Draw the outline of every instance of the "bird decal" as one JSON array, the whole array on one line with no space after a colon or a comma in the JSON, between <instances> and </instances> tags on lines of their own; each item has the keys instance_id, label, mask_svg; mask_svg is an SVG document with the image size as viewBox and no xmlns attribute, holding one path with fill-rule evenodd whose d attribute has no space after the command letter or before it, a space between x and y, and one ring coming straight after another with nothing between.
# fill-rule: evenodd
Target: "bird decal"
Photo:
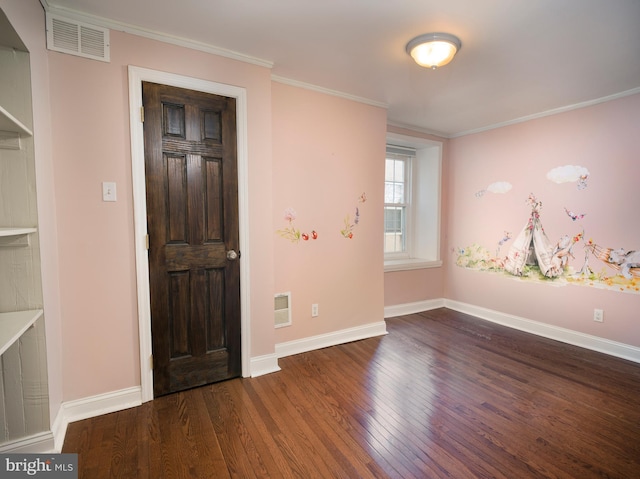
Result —
<instances>
[{"instance_id":1,"label":"bird decal","mask_svg":"<svg viewBox=\"0 0 640 479\"><path fill-rule=\"evenodd\" d=\"M585 214L576 214L565 207L564 209L567 215L574 221L579 220L585 217L587 215Z\"/></svg>"}]
</instances>

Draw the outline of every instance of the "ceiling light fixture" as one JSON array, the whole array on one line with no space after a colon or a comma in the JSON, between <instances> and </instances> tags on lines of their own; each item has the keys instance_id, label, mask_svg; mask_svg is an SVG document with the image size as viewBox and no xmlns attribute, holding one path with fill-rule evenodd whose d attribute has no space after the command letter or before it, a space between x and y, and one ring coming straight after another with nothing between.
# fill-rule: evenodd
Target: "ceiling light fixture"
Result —
<instances>
[{"instance_id":1,"label":"ceiling light fixture","mask_svg":"<svg viewBox=\"0 0 640 479\"><path fill-rule=\"evenodd\" d=\"M407 53L421 66L434 69L449 63L461 47L461 42L456 36L445 33L427 33L419 36L411 40L406 46Z\"/></svg>"}]
</instances>

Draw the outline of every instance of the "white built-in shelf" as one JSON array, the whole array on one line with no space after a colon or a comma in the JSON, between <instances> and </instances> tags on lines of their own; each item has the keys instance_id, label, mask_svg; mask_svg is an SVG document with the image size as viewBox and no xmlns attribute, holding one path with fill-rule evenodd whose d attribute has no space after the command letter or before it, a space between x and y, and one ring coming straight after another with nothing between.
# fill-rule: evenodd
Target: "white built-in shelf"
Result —
<instances>
[{"instance_id":1,"label":"white built-in shelf","mask_svg":"<svg viewBox=\"0 0 640 479\"><path fill-rule=\"evenodd\" d=\"M37 310L30 310L6 313L0 313L0 356L27 331L43 314L43 310L39 309Z\"/></svg>"},{"instance_id":2,"label":"white built-in shelf","mask_svg":"<svg viewBox=\"0 0 640 479\"><path fill-rule=\"evenodd\" d=\"M4 228L0 227L0 237L11 236L16 236L30 234L36 232L37 230L36 228L28 227L8 228Z\"/></svg>"},{"instance_id":3,"label":"white built-in shelf","mask_svg":"<svg viewBox=\"0 0 640 479\"><path fill-rule=\"evenodd\" d=\"M27 227L17 227L9 228L5 227L0 229L0 247L5 246L29 246L29 239L28 235L36 232L37 228Z\"/></svg>"},{"instance_id":4,"label":"white built-in shelf","mask_svg":"<svg viewBox=\"0 0 640 479\"><path fill-rule=\"evenodd\" d=\"M32 131L28 128L21 122L12 115L1 106L0 107L0 131L4 131L16 133L21 136L31 136L33 135Z\"/></svg>"}]
</instances>

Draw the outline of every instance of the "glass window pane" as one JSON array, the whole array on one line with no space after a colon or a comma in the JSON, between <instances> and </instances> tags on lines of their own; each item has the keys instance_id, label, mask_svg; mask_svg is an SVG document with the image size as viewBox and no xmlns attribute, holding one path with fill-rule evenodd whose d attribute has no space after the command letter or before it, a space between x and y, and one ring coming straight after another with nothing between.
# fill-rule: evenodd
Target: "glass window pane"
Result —
<instances>
[{"instance_id":1,"label":"glass window pane","mask_svg":"<svg viewBox=\"0 0 640 479\"><path fill-rule=\"evenodd\" d=\"M405 183L405 177L406 165L405 160L387 158L385 165L385 203L406 203L404 181Z\"/></svg>"},{"instance_id":2,"label":"glass window pane","mask_svg":"<svg viewBox=\"0 0 640 479\"><path fill-rule=\"evenodd\" d=\"M404 184L398 183L397 182L394 186L393 203L404 203Z\"/></svg>"},{"instance_id":3,"label":"glass window pane","mask_svg":"<svg viewBox=\"0 0 640 479\"><path fill-rule=\"evenodd\" d=\"M385 168L385 181L393 181L394 167L394 160L390 159L386 159Z\"/></svg>"},{"instance_id":4,"label":"glass window pane","mask_svg":"<svg viewBox=\"0 0 640 479\"><path fill-rule=\"evenodd\" d=\"M404 161L398 160L396 160L394 166L394 180L398 182L404 182Z\"/></svg>"},{"instance_id":5,"label":"glass window pane","mask_svg":"<svg viewBox=\"0 0 640 479\"><path fill-rule=\"evenodd\" d=\"M394 197L394 184L391 182L386 182L385 185L385 197L384 202L387 203L393 203Z\"/></svg>"},{"instance_id":6,"label":"glass window pane","mask_svg":"<svg viewBox=\"0 0 640 479\"><path fill-rule=\"evenodd\" d=\"M384 244L384 253L401 253L405 251L406 247L405 240L406 236L404 231L405 229L405 222L404 220L406 211L404 207L385 207L384 214L385 235Z\"/></svg>"}]
</instances>

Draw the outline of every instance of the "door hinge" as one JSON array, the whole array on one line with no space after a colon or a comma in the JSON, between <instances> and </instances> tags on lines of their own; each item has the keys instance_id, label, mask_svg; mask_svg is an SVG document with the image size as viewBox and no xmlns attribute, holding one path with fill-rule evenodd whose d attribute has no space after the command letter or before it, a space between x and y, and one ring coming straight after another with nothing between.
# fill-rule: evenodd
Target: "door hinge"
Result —
<instances>
[{"instance_id":1,"label":"door hinge","mask_svg":"<svg viewBox=\"0 0 640 479\"><path fill-rule=\"evenodd\" d=\"M144 123L144 106L141 106L140 112L141 116L141 122Z\"/></svg>"},{"instance_id":2,"label":"door hinge","mask_svg":"<svg viewBox=\"0 0 640 479\"><path fill-rule=\"evenodd\" d=\"M155 369L153 367L153 355L150 355L149 362L150 368L151 370Z\"/></svg>"},{"instance_id":3,"label":"door hinge","mask_svg":"<svg viewBox=\"0 0 640 479\"><path fill-rule=\"evenodd\" d=\"M150 239L148 234L146 234L145 237L145 247L148 251L150 248Z\"/></svg>"}]
</instances>

